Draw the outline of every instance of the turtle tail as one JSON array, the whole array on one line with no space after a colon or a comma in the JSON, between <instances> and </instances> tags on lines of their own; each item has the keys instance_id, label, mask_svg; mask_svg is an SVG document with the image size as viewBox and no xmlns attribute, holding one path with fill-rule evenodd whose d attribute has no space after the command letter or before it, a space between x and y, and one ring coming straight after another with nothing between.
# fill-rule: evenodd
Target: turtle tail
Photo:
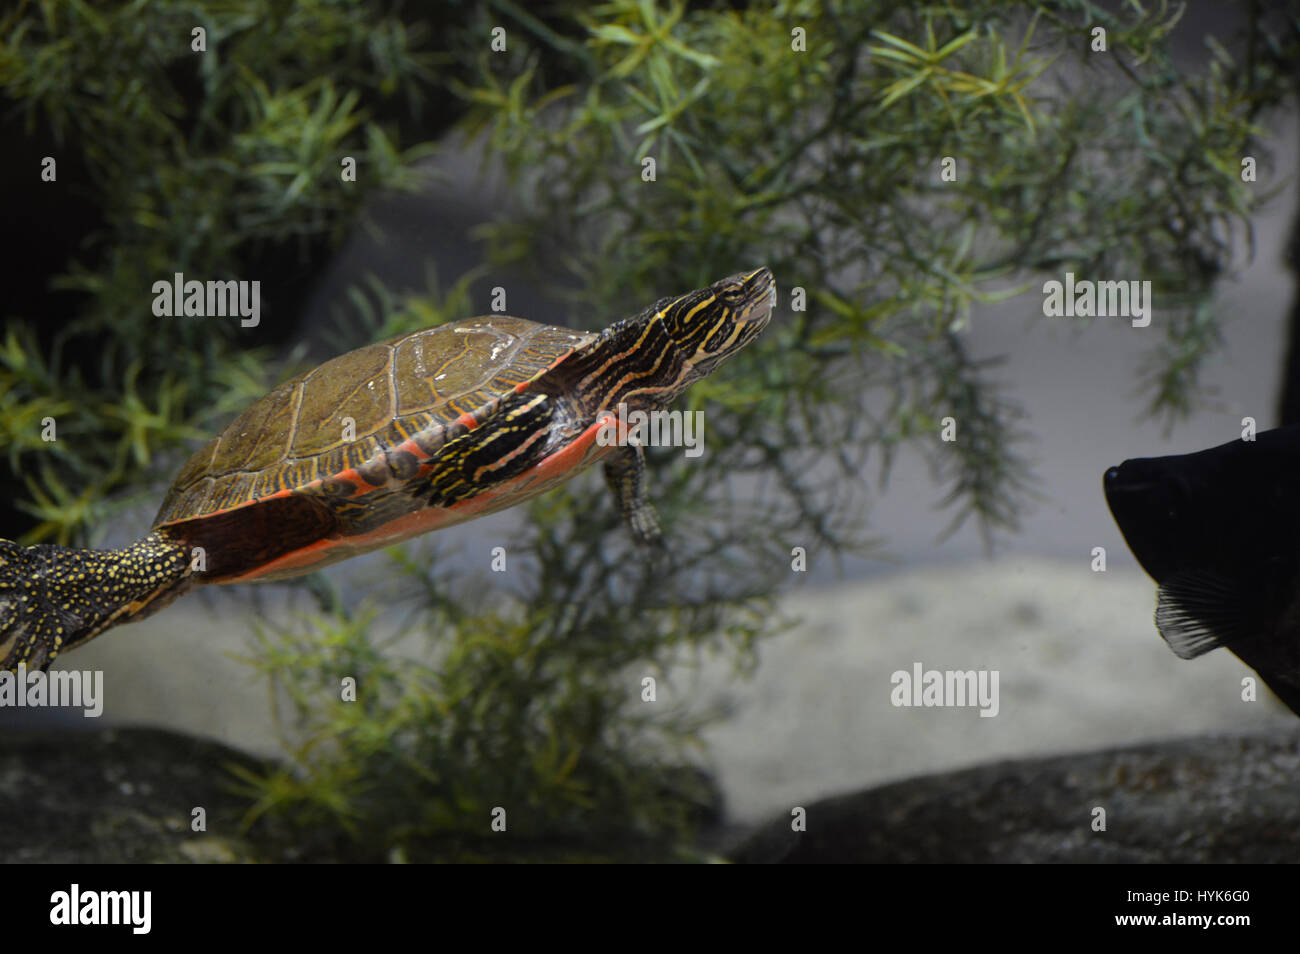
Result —
<instances>
[{"instance_id":1,"label":"turtle tail","mask_svg":"<svg viewBox=\"0 0 1300 954\"><path fill-rule=\"evenodd\" d=\"M167 605L194 583L186 548L155 533L121 550L80 550L51 545L24 546L0 539L0 670L15 671L21 663L30 669L45 669L56 656L93 638L112 626L144 618Z\"/></svg>"}]
</instances>

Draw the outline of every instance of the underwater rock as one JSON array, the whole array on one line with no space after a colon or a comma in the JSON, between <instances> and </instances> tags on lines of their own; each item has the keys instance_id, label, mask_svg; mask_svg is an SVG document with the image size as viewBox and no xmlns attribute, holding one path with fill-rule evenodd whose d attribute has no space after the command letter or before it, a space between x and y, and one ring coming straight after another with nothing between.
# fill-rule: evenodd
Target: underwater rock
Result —
<instances>
[{"instance_id":1,"label":"underwater rock","mask_svg":"<svg viewBox=\"0 0 1300 954\"><path fill-rule=\"evenodd\" d=\"M231 748L202 739L165 731L140 729L104 729L84 732L12 730L0 735L0 818L5 818L10 834L0 842L0 863L241 862L269 859L241 837L239 823L250 801L230 792L232 763L263 771L267 766ZM193 808L204 808L206 831L191 831Z\"/></svg>"},{"instance_id":2,"label":"underwater rock","mask_svg":"<svg viewBox=\"0 0 1300 954\"><path fill-rule=\"evenodd\" d=\"M1242 736L1207 736L1076 755L1001 762L960 771L912 779L805 805L807 831L795 833L788 815L764 824L728 856L741 863L963 863L967 862L1168 863L1293 862L1300 856L1300 732L1276 732ZM1106 831L1093 831L1096 808L1104 808Z\"/></svg>"},{"instance_id":3,"label":"underwater rock","mask_svg":"<svg viewBox=\"0 0 1300 954\"><path fill-rule=\"evenodd\" d=\"M301 827L264 815L250 832L241 825L253 802L231 770L235 765L263 775L277 766L216 742L177 732L128 728L75 731L60 729L8 729L0 734L0 818L5 820L9 836L0 840L0 863L370 863L401 861L532 861L649 862L713 860L716 853L704 854L636 832L600 832L585 841L543 837L501 843L497 836L482 840L410 838L410 843L394 850L372 839L358 840L330 827ZM711 775L690 766L665 770L659 797L683 803L696 827L717 828L723 816L722 795ZM191 830L194 808L204 808L206 831Z\"/></svg>"}]
</instances>

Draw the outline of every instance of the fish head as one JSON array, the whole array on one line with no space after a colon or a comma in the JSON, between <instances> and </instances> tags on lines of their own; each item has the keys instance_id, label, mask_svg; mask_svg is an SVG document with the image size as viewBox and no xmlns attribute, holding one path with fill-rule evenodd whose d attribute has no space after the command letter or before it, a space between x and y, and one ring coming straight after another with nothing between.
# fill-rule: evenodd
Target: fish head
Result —
<instances>
[{"instance_id":1,"label":"fish head","mask_svg":"<svg viewBox=\"0 0 1300 954\"><path fill-rule=\"evenodd\" d=\"M1104 490L1108 506L1129 548L1144 570L1158 583L1177 572L1182 565L1195 561L1199 550L1196 531L1198 510L1207 508L1206 491L1203 487L1200 494L1176 462L1177 457L1131 459L1107 470L1104 476Z\"/></svg>"},{"instance_id":2,"label":"fish head","mask_svg":"<svg viewBox=\"0 0 1300 954\"><path fill-rule=\"evenodd\" d=\"M1249 568L1296 560L1300 551L1300 427L1261 432L1254 441L1240 440L1192 454L1128 460L1105 471L1103 482L1107 504L1128 546L1144 569L1158 584L1188 571L1231 571L1234 576Z\"/></svg>"},{"instance_id":3,"label":"fish head","mask_svg":"<svg viewBox=\"0 0 1300 954\"><path fill-rule=\"evenodd\" d=\"M1255 440L1240 440L1192 454L1129 460L1104 472L1104 489L1108 505L1133 555L1158 584L1155 626L1176 655L1189 660L1223 645L1252 667L1291 710L1300 716L1300 492L1300 426L1258 433Z\"/></svg>"},{"instance_id":4,"label":"fish head","mask_svg":"<svg viewBox=\"0 0 1300 954\"><path fill-rule=\"evenodd\" d=\"M1261 660L1261 652L1277 655L1269 645L1285 620L1300 612L1300 494L1295 493L1295 481L1300 472L1300 427L1258 433L1254 441L1240 440L1191 454L1129 460L1106 471L1103 484L1108 505L1129 547L1142 567L1159 584L1156 617L1157 628L1177 655L1190 659L1223 644L1244 658ZM1252 664L1263 674L1268 663Z\"/></svg>"}]
</instances>

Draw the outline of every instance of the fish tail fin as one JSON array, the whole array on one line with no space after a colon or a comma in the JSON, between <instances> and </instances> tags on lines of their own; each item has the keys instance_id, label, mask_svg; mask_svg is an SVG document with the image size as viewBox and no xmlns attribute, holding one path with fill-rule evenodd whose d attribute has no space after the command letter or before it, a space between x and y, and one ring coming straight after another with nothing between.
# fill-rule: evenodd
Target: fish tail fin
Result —
<instances>
[{"instance_id":1,"label":"fish tail fin","mask_svg":"<svg viewBox=\"0 0 1300 954\"><path fill-rule=\"evenodd\" d=\"M164 607L194 582L186 548L155 533L122 550L83 550L51 545L24 546L0 539L0 670L15 671L20 663L31 669L44 669L62 652L85 642L113 626L140 619Z\"/></svg>"}]
</instances>

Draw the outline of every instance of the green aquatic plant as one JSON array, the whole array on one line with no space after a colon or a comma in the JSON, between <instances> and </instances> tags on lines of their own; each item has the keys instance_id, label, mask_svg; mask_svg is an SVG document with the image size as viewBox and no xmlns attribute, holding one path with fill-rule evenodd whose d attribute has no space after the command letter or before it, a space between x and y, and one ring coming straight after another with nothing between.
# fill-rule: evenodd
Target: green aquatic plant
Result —
<instances>
[{"instance_id":1,"label":"green aquatic plant","mask_svg":"<svg viewBox=\"0 0 1300 954\"><path fill-rule=\"evenodd\" d=\"M28 165L13 171L11 208L43 221L68 193L90 208L87 233L76 235L43 292L63 321L38 321L35 314L7 316L31 321L31 331L11 324L0 357L0 401L4 402L5 451L14 474L47 471L54 482L79 488L62 517L42 506L41 522L26 538L67 540L105 521L113 495L159 480L155 450L169 455L268 389L270 350L248 346L238 322L182 319L168 322L164 332L150 309L152 283L175 274L260 277L271 262L281 273L302 273L354 224L367 194L417 188L424 179L416 162L431 151L428 145L397 148L397 124L376 118L391 98L415 116L429 89L434 54L417 51L424 33L370 3L42 3L23 0L0 17L0 91L6 102L7 138ZM282 339L299 302L271 299L266 308ZM353 156L363 173L353 186L340 182L340 159ZM29 425L31 417L58 422L54 440ZM21 274L10 285L23 288L38 277ZM356 31L357 17L371 19L372 31ZM197 29L203 29L204 52L195 50Z\"/></svg>"}]
</instances>

